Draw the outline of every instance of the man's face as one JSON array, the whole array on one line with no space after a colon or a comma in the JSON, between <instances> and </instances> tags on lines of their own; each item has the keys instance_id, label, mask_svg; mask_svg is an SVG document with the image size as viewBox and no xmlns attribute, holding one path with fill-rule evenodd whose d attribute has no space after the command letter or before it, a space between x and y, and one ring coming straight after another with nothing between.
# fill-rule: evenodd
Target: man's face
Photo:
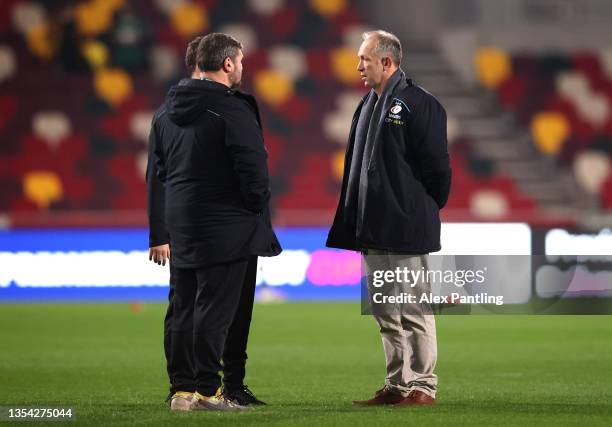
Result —
<instances>
[{"instance_id":1,"label":"man's face","mask_svg":"<svg viewBox=\"0 0 612 427\"><path fill-rule=\"evenodd\" d=\"M375 89L379 87L383 79L383 65L380 57L373 52L377 42L375 38L371 37L362 42L358 52L359 61L358 65L358 69L365 86Z\"/></svg>"},{"instance_id":2,"label":"man's face","mask_svg":"<svg viewBox=\"0 0 612 427\"><path fill-rule=\"evenodd\" d=\"M233 66L231 70L229 71L228 75L232 88L236 88L240 87L242 80L242 76L243 66L242 64L243 54L242 50L239 50L234 60L230 60Z\"/></svg>"}]
</instances>

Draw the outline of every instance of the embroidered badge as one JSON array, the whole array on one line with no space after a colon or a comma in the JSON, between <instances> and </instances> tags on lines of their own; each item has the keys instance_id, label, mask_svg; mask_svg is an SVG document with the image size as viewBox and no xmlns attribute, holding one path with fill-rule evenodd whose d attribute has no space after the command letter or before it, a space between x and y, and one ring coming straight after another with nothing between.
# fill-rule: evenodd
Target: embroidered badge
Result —
<instances>
[{"instance_id":1,"label":"embroidered badge","mask_svg":"<svg viewBox=\"0 0 612 427\"><path fill-rule=\"evenodd\" d=\"M394 99L394 105L390 109L386 117L385 118L385 122L397 125L404 125L404 120L403 122L402 117L400 114L403 110L402 106L403 102L398 99ZM409 109L405 108L409 111Z\"/></svg>"}]
</instances>

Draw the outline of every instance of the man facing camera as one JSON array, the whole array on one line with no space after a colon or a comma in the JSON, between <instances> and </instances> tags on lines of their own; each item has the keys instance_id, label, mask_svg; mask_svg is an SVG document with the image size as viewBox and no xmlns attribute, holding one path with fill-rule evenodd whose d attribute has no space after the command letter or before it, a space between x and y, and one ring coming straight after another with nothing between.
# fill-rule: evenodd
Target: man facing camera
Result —
<instances>
[{"instance_id":1,"label":"man facing camera","mask_svg":"<svg viewBox=\"0 0 612 427\"><path fill-rule=\"evenodd\" d=\"M159 180L164 183L165 195L164 219L170 239L173 290L168 359L174 393L170 408L177 410L219 410L232 411L245 409L237 397L249 391L243 383L247 341L253 301L257 261L257 256L272 256L280 254L281 248L271 226L268 204L270 196L267 160L258 108L254 98L237 90L242 78L242 45L232 37L217 32L203 36L197 47L196 62L200 74L198 78L186 79L169 91L164 107L153 118L151 160ZM221 359L224 365L223 392L218 372L222 370Z\"/></svg>"},{"instance_id":2,"label":"man facing camera","mask_svg":"<svg viewBox=\"0 0 612 427\"><path fill-rule=\"evenodd\" d=\"M446 204L450 187L451 173L447 148L445 110L433 96L406 77L400 67L402 53L400 41L395 35L380 30L364 33L359 52L358 70L366 87L372 89L361 101L354 115L347 147L341 196L326 246L363 252L368 279L368 292L372 292L372 271L379 270L407 269L418 271L427 269L427 254L441 250L439 210ZM402 406L435 404L438 377L434 373L437 356L435 321L431 307L427 304L411 304L399 313L374 313L382 337L387 373L384 385L371 399L353 402L360 405L381 405L390 404ZM416 289L426 291L430 285L422 281Z\"/></svg>"}]
</instances>

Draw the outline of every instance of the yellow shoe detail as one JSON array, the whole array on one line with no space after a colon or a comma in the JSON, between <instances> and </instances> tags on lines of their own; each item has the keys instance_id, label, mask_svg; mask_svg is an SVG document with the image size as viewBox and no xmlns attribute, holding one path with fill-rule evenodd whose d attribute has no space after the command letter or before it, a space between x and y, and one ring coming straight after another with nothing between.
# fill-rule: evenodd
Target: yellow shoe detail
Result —
<instances>
[{"instance_id":1,"label":"yellow shoe detail","mask_svg":"<svg viewBox=\"0 0 612 427\"><path fill-rule=\"evenodd\" d=\"M193 394L192 392L176 391L172 397L172 398L179 397L189 399L193 396Z\"/></svg>"}]
</instances>

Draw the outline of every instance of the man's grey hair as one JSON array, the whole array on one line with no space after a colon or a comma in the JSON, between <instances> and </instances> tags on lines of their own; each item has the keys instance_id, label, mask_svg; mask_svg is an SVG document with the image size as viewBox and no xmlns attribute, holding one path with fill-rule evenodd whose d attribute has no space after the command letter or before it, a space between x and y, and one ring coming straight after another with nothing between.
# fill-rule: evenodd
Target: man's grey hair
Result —
<instances>
[{"instance_id":1,"label":"man's grey hair","mask_svg":"<svg viewBox=\"0 0 612 427\"><path fill-rule=\"evenodd\" d=\"M361 35L364 41L372 37L376 38L377 43L373 50L374 53L381 57L387 56L390 57L394 64L398 66L401 64L402 56L402 50L401 43L398 37L391 33L383 30L366 31Z\"/></svg>"},{"instance_id":2,"label":"man's grey hair","mask_svg":"<svg viewBox=\"0 0 612 427\"><path fill-rule=\"evenodd\" d=\"M201 38L198 45L196 57L196 63L201 71L219 71L223 66L225 59L229 57L234 62L239 52L242 48L242 44L236 39L229 35L221 33L211 33Z\"/></svg>"}]
</instances>

